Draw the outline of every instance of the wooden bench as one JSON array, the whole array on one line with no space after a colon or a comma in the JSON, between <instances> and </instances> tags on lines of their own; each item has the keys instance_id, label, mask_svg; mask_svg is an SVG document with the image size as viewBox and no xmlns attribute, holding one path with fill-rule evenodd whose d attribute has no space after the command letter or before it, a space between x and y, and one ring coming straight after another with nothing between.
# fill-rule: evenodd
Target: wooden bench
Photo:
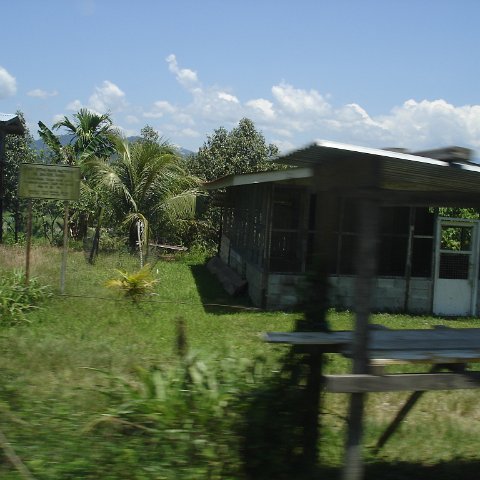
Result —
<instances>
[{"instance_id":1,"label":"wooden bench","mask_svg":"<svg viewBox=\"0 0 480 480\"><path fill-rule=\"evenodd\" d=\"M424 392L431 390L447 390L480 388L480 372L466 370L468 363L480 363L480 328L453 329L441 326L432 329L418 330L391 330L371 325L369 333L369 344L368 355L370 370L369 374L338 374L325 376L325 390L334 393L357 393L403 391L414 391L377 443L375 450L378 451L387 441ZM266 333L265 340L271 343L283 343L293 345L308 345L317 346L323 353L339 353L351 359L353 352L353 331L334 331L332 332L312 332ZM428 364L432 365L429 373L412 373L384 374L380 367L401 364Z\"/></svg>"}]
</instances>

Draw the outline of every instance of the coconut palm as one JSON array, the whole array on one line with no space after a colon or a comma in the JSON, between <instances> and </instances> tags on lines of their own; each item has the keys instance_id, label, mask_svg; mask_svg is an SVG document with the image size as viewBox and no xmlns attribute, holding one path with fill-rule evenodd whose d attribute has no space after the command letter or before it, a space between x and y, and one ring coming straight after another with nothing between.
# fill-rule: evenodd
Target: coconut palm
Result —
<instances>
[{"instance_id":1,"label":"coconut palm","mask_svg":"<svg viewBox=\"0 0 480 480\"><path fill-rule=\"evenodd\" d=\"M199 180L186 172L175 148L166 142L138 141L131 144L125 139L118 139L116 143L117 157L111 162L97 160L94 166L95 178L99 188L106 188L110 193L110 203L113 216L129 229L129 245L133 249L138 245L141 255L143 246L147 243L152 225L152 230L158 230L159 225L164 225L173 220L178 221L192 217Z\"/></svg>"}]
</instances>

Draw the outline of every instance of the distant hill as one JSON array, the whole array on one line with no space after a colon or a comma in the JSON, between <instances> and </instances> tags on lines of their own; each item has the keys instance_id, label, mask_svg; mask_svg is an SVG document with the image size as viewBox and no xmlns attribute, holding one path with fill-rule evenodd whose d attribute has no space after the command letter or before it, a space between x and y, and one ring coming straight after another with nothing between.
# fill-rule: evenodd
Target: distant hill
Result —
<instances>
[{"instance_id":1,"label":"distant hill","mask_svg":"<svg viewBox=\"0 0 480 480\"><path fill-rule=\"evenodd\" d=\"M33 146L36 151L39 151L47 148L43 140L40 138L33 141ZM70 143L74 135L67 134L58 136L59 139L62 145L66 145ZM195 153L190 150L177 146L178 150L181 155L186 157ZM136 136L127 137L127 139L130 142L136 141L142 137Z\"/></svg>"}]
</instances>

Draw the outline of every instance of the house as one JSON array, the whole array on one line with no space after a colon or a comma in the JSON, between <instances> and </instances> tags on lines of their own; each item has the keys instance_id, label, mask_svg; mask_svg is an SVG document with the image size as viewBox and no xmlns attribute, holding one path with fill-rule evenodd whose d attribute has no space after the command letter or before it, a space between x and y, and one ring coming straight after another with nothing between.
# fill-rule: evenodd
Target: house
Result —
<instances>
[{"instance_id":1,"label":"house","mask_svg":"<svg viewBox=\"0 0 480 480\"><path fill-rule=\"evenodd\" d=\"M322 141L280 157L276 161L293 167L283 170L227 176L205 184L208 190L222 190L223 222L220 249L220 259L248 281L248 292L254 304L269 309L292 307L298 303L306 272L311 268L319 237L329 247L328 264L331 305L351 309L354 304L353 284L355 275L354 254L359 236L356 207L360 200L368 198L380 206L378 258L373 309L379 311L405 311L415 313L467 316L476 315L479 305L479 221L475 219L445 218L439 214L439 207L480 207L480 167L470 161L471 151L458 146L410 154L403 151L373 149ZM319 227L319 210L329 211L330 224Z\"/></svg>"}]
</instances>

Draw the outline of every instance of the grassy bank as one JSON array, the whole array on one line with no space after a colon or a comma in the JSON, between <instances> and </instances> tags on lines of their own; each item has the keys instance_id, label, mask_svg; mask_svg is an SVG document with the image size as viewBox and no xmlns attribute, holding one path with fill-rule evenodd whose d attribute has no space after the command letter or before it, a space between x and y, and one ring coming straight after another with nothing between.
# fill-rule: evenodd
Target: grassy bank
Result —
<instances>
[{"instance_id":1,"label":"grassy bank","mask_svg":"<svg viewBox=\"0 0 480 480\"><path fill-rule=\"evenodd\" d=\"M14 326L0 326L0 428L32 474L39 479L90 478L123 479L244 478L241 454L242 431L237 429L253 392L272 378L287 347L264 344L260 336L266 331L289 331L300 313L256 312L246 300L228 298L195 256L177 257L176 261L158 260L151 269L158 280L154 295L137 305L104 286L107 279L115 277L115 269L136 269L136 260L127 255L101 256L94 266L88 265L81 252L71 252L68 259L66 294L62 296L58 291L60 260L59 251L48 248L34 248L32 258L32 274L52 286L53 295L41 308L26 314L27 321ZM447 478L453 472L462 472L459 478L477 478L479 417L478 392L468 391L427 393L378 457L369 450L406 397L404 393L370 395L367 403L366 456L369 463L369 478L427 478L431 473L437 478ZM335 478L342 459L347 395L328 395L324 399L320 454L326 478ZM377 315L374 321L393 328L426 328L439 323L457 327L480 326L478 320L451 320L395 315ZM0 248L0 269L6 271L24 265L24 252L14 247ZM179 317L184 319L189 357L180 361L176 351L176 327ZM351 328L350 313L332 311L329 319L333 329ZM331 355L327 367L329 371L346 371L350 366L345 359ZM23 478L4 460L0 465L0 478L10 480Z\"/></svg>"}]
</instances>

